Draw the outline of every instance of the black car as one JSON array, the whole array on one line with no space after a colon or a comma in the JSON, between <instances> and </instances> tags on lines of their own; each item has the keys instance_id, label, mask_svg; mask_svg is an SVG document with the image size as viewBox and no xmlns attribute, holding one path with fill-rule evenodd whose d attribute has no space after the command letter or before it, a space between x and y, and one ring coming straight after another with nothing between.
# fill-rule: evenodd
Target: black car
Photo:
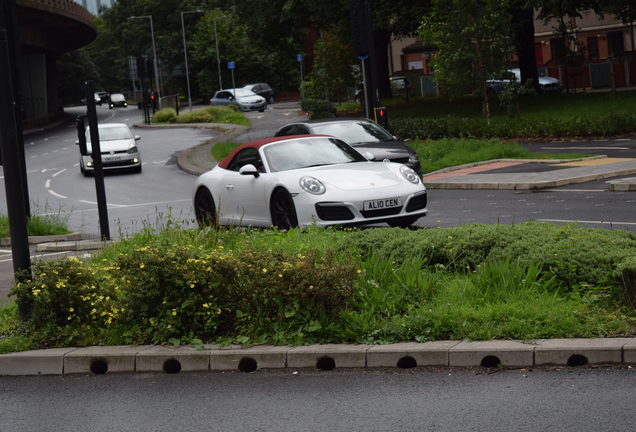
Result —
<instances>
[{"instance_id":1,"label":"black car","mask_svg":"<svg viewBox=\"0 0 636 432\"><path fill-rule=\"evenodd\" d=\"M253 92L261 96L266 100L268 104L274 104L275 100L274 96L274 92L268 84L262 83L258 83L254 84L248 84L242 87Z\"/></svg>"},{"instance_id":2,"label":"black car","mask_svg":"<svg viewBox=\"0 0 636 432\"><path fill-rule=\"evenodd\" d=\"M122 94L113 94L110 96L109 109L120 106L125 108L128 106L124 95Z\"/></svg>"},{"instance_id":3,"label":"black car","mask_svg":"<svg viewBox=\"0 0 636 432\"><path fill-rule=\"evenodd\" d=\"M407 146L376 123L364 118L343 118L337 119L331 118L314 120L289 124L282 127L276 132L275 137L310 134L329 135L342 140L351 145L362 154L368 152L374 155L376 162L390 161L403 164L414 170L420 176L422 172L419 159L416 151Z\"/></svg>"},{"instance_id":4,"label":"black car","mask_svg":"<svg viewBox=\"0 0 636 432\"><path fill-rule=\"evenodd\" d=\"M103 103L108 103L110 100L110 94L104 91L100 91L95 93L95 96L99 96L100 100ZM101 103L100 102L100 107L101 105Z\"/></svg>"}]
</instances>

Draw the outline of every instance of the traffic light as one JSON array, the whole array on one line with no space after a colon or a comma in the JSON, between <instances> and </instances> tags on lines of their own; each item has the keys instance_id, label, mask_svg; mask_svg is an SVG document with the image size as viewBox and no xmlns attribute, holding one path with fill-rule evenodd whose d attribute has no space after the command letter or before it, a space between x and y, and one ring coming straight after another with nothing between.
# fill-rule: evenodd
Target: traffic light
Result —
<instances>
[{"instance_id":1,"label":"traffic light","mask_svg":"<svg viewBox=\"0 0 636 432\"><path fill-rule=\"evenodd\" d=\"M140 56L138 57L137 58L137 77L142 80L142 79L146 78L146 63L144 58Z\"/></svg>"},{"instance_id":2,"label":"traffic light","mask_svg":"<svg viewBox=\"0 0 636 432\"><path fill-rule=\"evenodd\" d=\"M374 110L375 122L381 126L386 129L388 126L388 116L387 111L385 107L375 107Z\"/></svg>"},{"instance_id":3,"label":"traffic light","mask_svg":"<svg viewBox=\"0 0 636 432\"><path fill-rule=\"evenodd\" d=\"M352 31L352 36L354 53L359 57L363 58L369 55L372 48L371 42L372 32L372 28L370 0L355 0L350 3L350 23Z\"/></svg>"}]
</instances>

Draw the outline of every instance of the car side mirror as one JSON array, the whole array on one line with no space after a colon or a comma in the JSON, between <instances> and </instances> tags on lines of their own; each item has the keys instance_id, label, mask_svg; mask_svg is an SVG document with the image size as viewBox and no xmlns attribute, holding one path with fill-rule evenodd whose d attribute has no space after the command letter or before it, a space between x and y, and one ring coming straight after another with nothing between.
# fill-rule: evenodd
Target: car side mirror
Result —
<instances>
[{"instance_id":1,"label":"car side mirror","mask_svg":"<svg viewBox=\"0 0 636 432\"><path fill-rule=\"evenodd\" d=\"M137 141L141 139L141 136L135 135L134 137L135 141Z\"/></svg>"},{"instance_id":2,"label":"car side mirror","mask_svg":"<svg viewBox=\"0 0 636 432\"><path fill-rule=\"evenodd\" d=\"M374 154L373 154L369 152L365 152L364 155L365 158L369 161L374 161L376 159Z\"/></svg>"},{"instance_id":3,"label":"car side mirror","mask_svg":"<svg viewBox=\"0 0 636 432\"><path fill-rule=\"evenodd\" d=\"M400 141L399 137L398 137L394 135L392 136L393 138L393 140L398 141Z\"/></svg>"},{"instance_id":4,"label":"car side mirror","mask_svg":"<svg viewBox=\"0 0 636 432\"><path fill-rule=\"evenodd\" d=\"M257 179L260 175L258 171L254 165L250 164L246 164L239 169L239 174L244 175L253 175Z\"/></svg>"}]
</instances>

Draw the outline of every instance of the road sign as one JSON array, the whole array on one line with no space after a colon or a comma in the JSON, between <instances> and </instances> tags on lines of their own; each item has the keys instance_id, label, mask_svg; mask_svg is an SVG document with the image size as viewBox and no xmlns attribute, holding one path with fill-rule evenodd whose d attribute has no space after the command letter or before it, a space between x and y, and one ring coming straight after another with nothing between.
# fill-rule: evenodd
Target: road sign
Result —
<instances>
[{"instance_id":1,"label":"road sign","mask_svg":"<svg viewBox=\"0 0 636 432\"><path fill-rule=\"evenodd\" d=\"M234 69L235 67L235 62L228 62L228 69Z\"/></svg>"},{"instance_id":2,"label":"road sign","mask_svg":"<svg viewBox=\"0 0 636 432\"><path fill-rule=\"evenodd\" d=\"M297 57L297 61L302 62L302 54L298 54Z\"/></svg>"}]
</instances>

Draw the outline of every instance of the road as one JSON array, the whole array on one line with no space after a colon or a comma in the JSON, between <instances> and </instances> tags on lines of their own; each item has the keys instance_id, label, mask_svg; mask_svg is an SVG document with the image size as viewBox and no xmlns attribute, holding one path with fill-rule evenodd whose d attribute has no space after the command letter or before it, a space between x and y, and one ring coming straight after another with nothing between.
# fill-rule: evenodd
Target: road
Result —
<instances>
[{"instance_id":1,"label":"road","mask_svg":"<svg viewBox=\"0 0 636 432\"><path fill-rule=\"evenodd\" d=\"M636 420L632 392L636 384L636 371L630 369L554 368L497 371L480 368L465 370L416 368L411 370L334 370L329 372L305 371L238 373L126 374L79 376L0 377L0 421L5 431L48 431L71 430L112 431L183 431L206 430L230 432L257 431L514 431L569 431L586 432L609 431L633 431Z\"/></svg>"}]
</instances>

